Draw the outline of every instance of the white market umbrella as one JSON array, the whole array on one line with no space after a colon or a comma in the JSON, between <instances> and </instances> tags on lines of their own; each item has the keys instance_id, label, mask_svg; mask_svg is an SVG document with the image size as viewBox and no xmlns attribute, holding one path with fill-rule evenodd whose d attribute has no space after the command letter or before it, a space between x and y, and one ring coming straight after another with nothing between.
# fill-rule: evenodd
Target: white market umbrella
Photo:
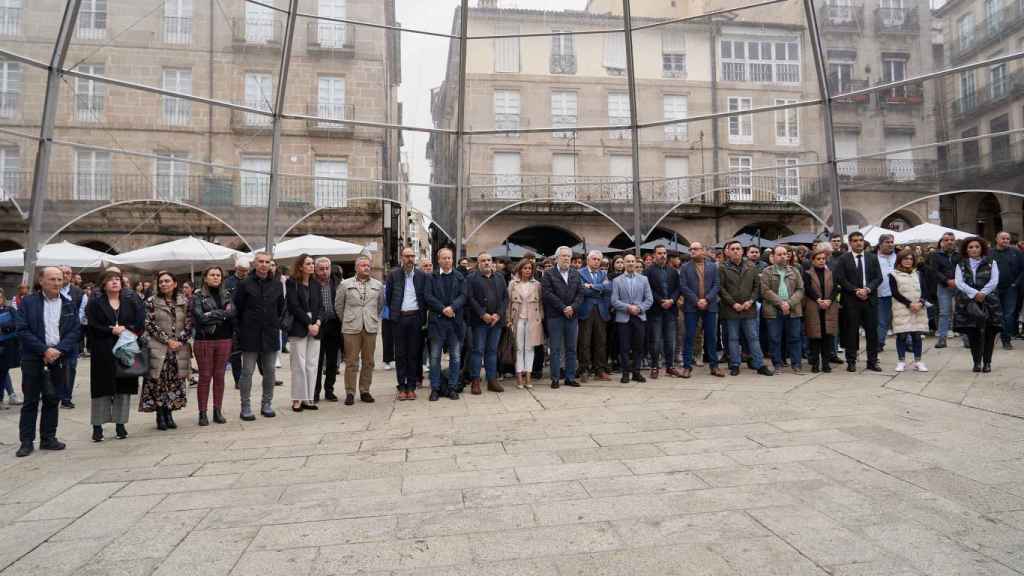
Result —
<instances>
[{"instance_id":1,"label":"white market umbrella","mask_svg":"<svg viewBox=\"0 0 1024 576\"><path fill-rule=\"evenodd\" d=\"M365 252L365 247L358 244L312 234L308 234L283 241L275 245L273 251L274 259L278 261L292 259L302 254L308 254L314 257L322 256L329 257L354 257Z\"/></svg>"},{"instance_id":2,"label":"white market umbrella","mask_svg":"<svg viewBox=\"0 0 1024 576\"><path fill-rule=\"evenodd\" d=\"M76 270L102 268L108 265L119 263L118 257L83 246L64 241L59 243L43 246L38 253L36 266L69 266ZM23 271L25 266L25 249L18 249L0 253L0 269L8 271Z\"/></svg>"},{"instance_id":3,"label":"white market umbrella","mask_svg":"<svg viewBox=\"0 0 1024 576\"><path fill-rule=\"evenodd\" d=\"M124 253L117 257L118 263L124 266L148 271L163 270L174 272L189 271L207 266L218 265L233 267L236 258L243 256L242 252L190 236L185 238L155 245Z\"/></svg>"},{"instance_id":4,"label":"white market umbrella","mask_svg":"<svg viewBox=\"0 0 1024 576\"><path fill-rule=\"evenodd\" d=\"M895 242L900 245L909 244L918 244L937 243L945 233L952 233L958 241L973 236L973 234L931 223L924 223L896 234L895 238Z\"/></svg>"},{"instance_id":5,"label":"white market umbrella","mask_svg":"<svg viewBox=\"0 0 1024 576\"><path fill-rule=\"evenodd\" d=\"M858 229L857 232L859 232L863 235L865 240L872 246L877 246L880 238L883 234L890 234L895 236L896 232L892 230L878 226L872 225L868 225Z\"/></svg>"}]
</instances>

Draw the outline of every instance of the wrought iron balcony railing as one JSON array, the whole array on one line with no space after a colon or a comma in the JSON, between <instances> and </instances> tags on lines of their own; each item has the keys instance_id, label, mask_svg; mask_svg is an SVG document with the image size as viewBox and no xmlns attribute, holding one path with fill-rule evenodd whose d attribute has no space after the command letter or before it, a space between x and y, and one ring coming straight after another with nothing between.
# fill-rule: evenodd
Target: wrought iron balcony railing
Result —
<instances>
[{"instance_id":1,"label":"wrought iron balcony railing","mask_svg":"<svg viewBox=\"0 0 1024 576\"><path fill-rule=\"evenodd\" d=\"M980 114L986 113L1007 104L1010 100L1017 96L1024 95L1024 71L1019 71L1004 77L994 82L954 99L951 104L952 114L954 121L961 121L973 118Z\"/></svg>"},{"instance_id":2,"label":"wrought iron balcony railing","mask_svg":"<svg viewBox=\"0 0 1024 576\"><path fill-rule=\"evenodd\" d=\"M883 7L875 9L875 31L879 34L915 34L919 32L919 24L916 6L895 8Z\"/></svg>"},{"instance_id":3,"label":"wrought iron balcony railing","mask_svg":"<svg viewBox=\"0 0 1024 576\"><path fill-rule=\"evenodd\" d=\"M577 69L577 59L575 54L552 54L550 61L550 72L553 74L575 74Z\"/></svg>"},{"instance_id":4,"label":"wrought iron balcony railing","mask_svg":"<svg viewBox=\"0 0 1024 576\"><path fill-rule=\"evenodd\" d=\"M960 64L966 59L991 46L1002 39L1006 38L1024 25L1024 4L1014 1L1008 3L992 17L984 20L964 35L959 34L952 39L948 56L952 65Z\"/></svg>"},{"instance_id":5,"label":"wrought iron balcony railing","mask_svg":"<svg viewBox=\"0 0 1024 576\"><path fill-rule=\"evenodd\" d=\"M332 102L312 102L307 108L307 115L316 117L324 120L307 120L307 129L311 132L324 132L334 134L345 134L354 132L354 125L347 123L331 122L330 120L355 120L354 105Z\"/></svg>"},{"instance_id":6,"label":"wrought iron balcony railing","mask_svg":"<svg viewBox=\"0 0 1024 576\"><path fill-rule=\"evenodd\" d=\"M19 112L19 108L21 101L21 96L19 92L9 91L4 92L0 92L0 120L12 120L18 118Z\"/></svg>"},{"instance_id":7,"label":"wrought iron balcony railing","mask_svg":"<svg viewBox=\"0 0 1024 576\"><path fill-rule=\"evenodd\" d=\"M242 17L232 18L233 42L237 48L254 47L268 47L277 49L281 48L283 37L283 20L275 14L269 15L257 15L252 14Z\"/></svg>"},{"instance_id":8,"label":"wrought iron balcony railing","mask_svg":"<svg viewBox=\"0 0 1024 576\"><path fill-rule=\"evenodd\" d=\"M855 32L863 28L863 19L864 7L861 2L843 2L829 1L818 4L818 17L821 30Z\"/></svg>"},{"instance_id":9,"label":"wrought iron balcony railing","mask_svg":"<svg viewBox=\"0 0 1024 576\"><path fill-rule=\"evenodd\" d=\"M832 103L842 104L865 105L870 102L870 94L862 94L846 96L847 93L865 89L869 87L868 81L856 79L842 78L833 75L828 77L828 83L829 91L833 98Z\"/></svg>"},{"instance_id":10,"label":"wrought iron balcony railing","mask_svg":"<svg viewBox=\"0 0 1024 576\"><path fill-rule=\"evenodd\" d=\"M164 16L163 21L162 34L163 42L168 44L183 45L190 45L192 41L193 19L190 17L180 17Z\"/></svg>"},{"instance_id":11,"label":"wrought iron balcony railing","mask_svg":"<svg viewBox=\"0 0 1024 576\"><path fill-rule=\"evenodd\" d=\"M890 88L876 93L876 97L879 107L897 109L901 107L914 106L921 106L924 102L924 93L922 84L907 84ZM880 81L876 84L884 84L890 81Z\"/></svg>"},{"instance_id":12,"label":"wrought iron balcony railing","mask_svg":"<svg viewBox=\"0 0 1024 576\"><path fill-rule=\"evenodd\" d=\"M356 26L347 23L319 20L307 22L307 51L312 52L327 52L338 55L354 55L355 49Z\"/></svg>"},{"instance_id":13,"label":"wrought iron balcony railing","mask_svg":"<svg viewBox=\"0 0 1024 576\"><path fill-rule=\"evenodd\" d=\"M0 7L0 36L17 36L21 32L22 13L22 9L14 7Z\"/></svg>"}]
</instances>

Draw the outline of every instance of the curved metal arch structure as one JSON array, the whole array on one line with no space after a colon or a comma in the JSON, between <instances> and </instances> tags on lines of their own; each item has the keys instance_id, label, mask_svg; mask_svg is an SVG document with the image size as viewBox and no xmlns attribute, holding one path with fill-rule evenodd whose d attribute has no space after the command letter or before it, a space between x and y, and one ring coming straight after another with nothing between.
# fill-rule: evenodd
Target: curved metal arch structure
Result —
<instances>
[{"instance_id":1,"label":"curved metal arch structure","mask_svg":"<svg viewBox=\"0 0 1024 576\"><path fill-rule=\"evenodd\" d=\"M985 193L1010 196L1024 199L1024 193L1003 190L981 189L964 189L960 190L952 190L929 194L903 204L895 208L881 217L880 222L884 221L893 215L917 203L931 199L946 196L969 193Z\"/></svg>"},{"instance_id":2,"label":"curved metal arch structure","mask_svg":"<svg viewBox=\"0 0 1024 576\"><path fill-rule=\"evenodd\" d=\"M362 196L349 199L348 202L371 201L378 201L396 204L404 207L408 211L423 215L426 219L429 225L435 226L439 230L450 240L454 241L454 237L431 217L432 216L414 207L410 204L379 196ZM335 207L324 207L314 209L307 213L291 224L278 236L277 241L282 241L295 227L299 225L307 219L320 212L331 210L346 209Z\"/></svg>"},{"instance_id":3,"label":"curved metal arch structure","mask_svg":"<svg viewBox=\"0 0 1024 576\"><path fill-rule=\"evenodd\" d=\"M591 204L582 201L561 199L553 197L547 197L519 201L503 207L489 215L474 228L460 243L468 242L480 229L492 220L503 213L516 207L528 204L549 202L554 203L579 205L594 211L608 220L629 237L633 238L634 236L613 218L602 210Z\"/></svg>"}]
</instances>

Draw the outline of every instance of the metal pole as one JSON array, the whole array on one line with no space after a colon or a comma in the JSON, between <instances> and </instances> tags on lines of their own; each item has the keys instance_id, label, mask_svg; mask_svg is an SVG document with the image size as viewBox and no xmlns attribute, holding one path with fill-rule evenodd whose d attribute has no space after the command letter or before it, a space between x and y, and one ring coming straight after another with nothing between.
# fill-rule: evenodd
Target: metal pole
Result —
<instances>
[{"instance_id":1,"label":"metal pole","mask_svg":"<svg viewBox=\"0 0 1024 576\"><path fill-rule=\"evenodd\" d=\"M710 15L707 20L709 31L709 67L711 75L711 111L713 115L719 113L718 90L718 81L716 55L717 33L719 25ZM712 165L713 175L711 185L711 194L717 196L721 194L719 182L720 160L720 119L714 118L711 126L712 138ZM715 242L720 242L720 213L716 197L710 198L714 218ZM702 186L706 180L706 177L702 177ZM704 200L709 200L705 195ZM702 164L703 162L703 150L702 152Z\"/></svg>"},{"instance_id":2,"label":"metal pole","mask_svg":"<svg viewBox=\"0 0 1024 576\"><path fill-rule=\"evenodd\" d=\"M845 225L842 210L841 198L835 153L835 146L832 116L832 97L828 88L826 73L822 51L820 33L812 0L804 0L804 8L815 64L815 68L821 97L824 102L823 109L823 116L825 133L826 157L825 177L831 193L833 231L844 235Z\"/></svg>"},{"instance_id":3,"label":"metal pole","mask_svg":"<svg viewBox=\"0 0 1024 576\"><path fill-rule=\"evenodd\" d=\"M268 253L272 253L274 244L273 221L274 208L277 203L280 190L280 144L282 115L284 107L294 32L298 0L290 0L282 51L282 57L279 72L278 83L272 119L272 143L270 185L267 208L265 249Z\"/></svg>"},{"instance_id":4,"label":"metal pole","mask_svg":"<svg viewBox=\"0 0 1024 576\"><path fill-rule=\"evenodd\" d=\"M457 175L456 198L456 263L464 256L464 230L465 208L466 202L464 164L465 118L465 89L467 64L466 60L468 27L469 0L462 0L461 4L459 45L459 75L456 135L456 146L457 156L456 163Z\"/></svg>"},{"instance_id":5,"label":"metal pole","mask_svg":"<svg viewBox=\"0 0 1024 576\"><path fill-rule=\"evenodd\" d=\"M25 251L24 261L23 282L32 285L40 242L43 235L43 215L47 193L46 185L53 144L52 140L59 95L61 74L70 42L73 36L81 2L81 0L70 0L66 6L52 56L48 76L35 166L31 200L28 239Z\"/></svg>"},{"instance_id":6,"label":"metal pole","mask_svg":"<svg viewBox=\"0 0 1024 576\"><path fill-rule=\"evenodd\" d=\"M632 25L630 7L630 0L622 0L623 4L624 26L628 89L629 93L632 146L633 192L633 214L634 250L638 259L641 255L642 229L641 206L642 202L640 186L639 147L639 133L637 113L636 83L632 37Z\"/></svg>"}]
</instances>

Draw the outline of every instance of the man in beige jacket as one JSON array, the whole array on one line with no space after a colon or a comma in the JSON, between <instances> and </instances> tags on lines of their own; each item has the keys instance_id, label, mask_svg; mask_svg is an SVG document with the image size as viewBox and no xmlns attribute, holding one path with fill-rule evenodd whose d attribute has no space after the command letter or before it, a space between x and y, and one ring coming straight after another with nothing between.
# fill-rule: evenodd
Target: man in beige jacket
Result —
<instances>
[{"instance_id":1,"label":"man in beige jacket","mask_svg":"<svg viewBox=\"0 0 1024 576\"><path fill-rule=\"evenodd\" d=\"M339 285L335 300L335 308L337 316L341 320L345 354L345 382L346 394L345 405L353 405L357 376L359 384L360 398L363 402L375 402L369 391L372 381L376 340L380 327L380 314L384 304L384 286L380 281L370 276L371 263L369 256L361 255L355 261L356 276L346 279Z\"/></svg>"}]
</instances>

